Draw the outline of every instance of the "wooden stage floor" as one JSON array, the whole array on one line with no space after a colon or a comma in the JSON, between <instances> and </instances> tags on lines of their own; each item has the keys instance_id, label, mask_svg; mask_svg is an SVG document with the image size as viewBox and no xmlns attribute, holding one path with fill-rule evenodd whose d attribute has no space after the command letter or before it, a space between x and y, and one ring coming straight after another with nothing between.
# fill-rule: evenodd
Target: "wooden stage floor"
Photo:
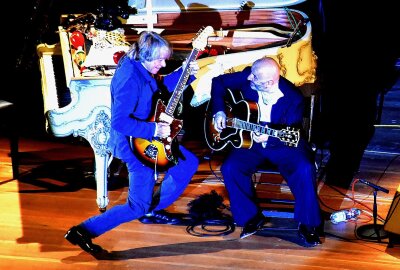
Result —
<instances>
[{"instance_id":1,"label":"wooden stage floor","mask_svg":"<svg viewBox=\"0 0 400 270\"><path fill-rule=\"evenodd\" d=\"M89 172L93 167L91 148L75 139L36 139L21 138L20 144L21 160L21 175L18 180L11 179L11 166L8 154L8 142L4 137L0 140L0 269L175 269L386 269L400 269L400 246L388 247L388 239L374 240L360 238L356 232L357 228L372 223L373 189L359 182L354 185L354 189L342 190L325 185L322 180L319 185L319 195L325 215L325 235L322 245L312 248L303 247L296 236L296 223L290 218L272 218L266 230L239 241L240 228L225 236L200 237L189 234L183 225L148 225L135 221L124 224L94 240L109 252L108 256L97 259L67 242L63 236L68 228L91 216L99 213L95 200L96 192L93 178ZM358 176L388 189L389 193L377 192L379 225L386 217L400 180L400 158L395 154L370 152L365 154ZM182 197L167 210L178 213L188 213L187 204L199 195L215 190L224 197L225 203L229 204L223 184L218 180L220 159L216 158L209 161L202 159L199 170ZM119 177L110 182L110 206L124 202L128 193L123 170ZM334 225L329 220L329 214L335 210L356 207L363 210L361 215L356 221ZM287 189L274 187L268 190L267 185L258 184L257 189L261 198L271 195L279 197L291 196ZM209 152L203 143L194 141L185 143L201 158ZM270 213L273 206L267 204ZM215 174L210 171L210 164Z\"/></svg>"}]
</instances>

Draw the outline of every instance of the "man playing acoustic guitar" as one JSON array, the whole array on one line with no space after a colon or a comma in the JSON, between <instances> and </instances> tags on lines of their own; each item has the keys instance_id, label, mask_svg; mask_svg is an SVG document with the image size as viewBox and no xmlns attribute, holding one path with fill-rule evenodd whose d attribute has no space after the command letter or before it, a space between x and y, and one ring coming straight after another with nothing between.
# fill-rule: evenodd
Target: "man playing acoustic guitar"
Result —
<instances>
[{"instance_id":1,"label":"man playing acoustic guitar","mask_svg":"<svg viewBox=\"0 0 400 270\"><path fill-rule=\"evenodd\" d=\"M251 143L241 145L249 145L249 147L234 147L229 153L221 167L225 185L229 195L231 211L234 219L238 226L243 226L240 237L245 238L255 233L262 228L266 221L258 205L256 194L252 179L252 175L266 162L271 163L277 167L289 186L295 198L294 217L299 223L299 235L305 242L305 246L315 246L321 243L317 229L322 222L316 188L316 168L312 151L306 139L300 138L298 142L291 145L268 133L253 131L250 137ZM301 127L303 118L304 104L304 99L299 89L286 79L280 76L280 67L274 59L266 57L256 60L251 67L246 67L243 71L221 75L212 79L211 99L209 104L213 117L213 128L222 134L224 129L231 129L232 125L229 115L241 101L235 100L236 104L226 104L226 97L232 95L237 97L239 92L248 106L250 114L256 113L258 124L270 127ZM218 140L224 139L215 135L214 137ZM251 120L252 116L249 115L245 117Z\"/></svg>"}]
</instances>

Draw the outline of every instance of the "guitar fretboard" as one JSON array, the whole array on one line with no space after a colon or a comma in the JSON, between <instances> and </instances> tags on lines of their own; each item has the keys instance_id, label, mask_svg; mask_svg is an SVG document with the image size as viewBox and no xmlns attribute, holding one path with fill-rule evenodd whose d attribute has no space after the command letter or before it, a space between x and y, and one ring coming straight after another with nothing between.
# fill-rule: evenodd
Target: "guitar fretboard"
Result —
<instances>
[{"instance_id":1,"label":"guitar fretboard","mask_svg":"<svg viewBox=\"0 0 400 270\"><path fill-rule=\"evenodd\" d=\"M258 133L262 134L266 134L270 136L277 137L278 137L278 130L273 129L269 128L256 124L238 119L239 118L233 118L232 121L232 125L231 127L239 129L241 129Z\"/></svg>"},{"instance_id":2,"label":"guitar fretboard","mask_svg":"<svg viewBox=\"0 0 400 270\"><path fill-rule=\"evenodd\" d=\"M167 104L165 113L169 115L169 116L173 116L173 114L182 94L188 80L191 71L189 63L195 60L199 52L199 50L195 48L194 47L189 56L186 60L186 65L181 75L173 93L170 99L168 104Z\"/></svg>"},{"instance_id":3,"label":"guitar fretboard","mask_svg":"<svg viewBox=\"0 0 400 270\"><path fill-rule=\"evenodd\" d=\"M290 127L286 127L285 129L281 129L279 130L270 128L260 125L256 124L236 118L229 118L226 122L227 126L232 128L250 131L260 134L266 134L273 137L278 138L285 143L290 146L294 146L296 147L299 141L300 135L300 131Z\"/></svg>"}]
</instances>

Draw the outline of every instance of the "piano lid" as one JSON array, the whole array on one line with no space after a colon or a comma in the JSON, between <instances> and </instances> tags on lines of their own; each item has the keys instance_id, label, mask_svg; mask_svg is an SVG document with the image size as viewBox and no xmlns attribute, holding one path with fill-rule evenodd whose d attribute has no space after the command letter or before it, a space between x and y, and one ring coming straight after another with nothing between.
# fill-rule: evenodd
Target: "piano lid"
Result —
<instances>
[{"instance_id":1,"label":"piano lid","mask_svg":"<svg viewBox=\"0 0 400 270\"><path fill-rule=\"evenodd\" d=\"M148 1L144 0L129 0L128 5L137 8L138 14L147 13L147 8L145 7L151 6L153 12L170 12L193 11L204 11L213 9L216 10L235 10L247 8L256 9L261 9L282 7L295 5L307 1L305 0L254 0L250 1L236 0L223 1L207 0L194 1L192 0L183 0L179 1L173 0L152 0Z\"/></svg>"}]
</instances>

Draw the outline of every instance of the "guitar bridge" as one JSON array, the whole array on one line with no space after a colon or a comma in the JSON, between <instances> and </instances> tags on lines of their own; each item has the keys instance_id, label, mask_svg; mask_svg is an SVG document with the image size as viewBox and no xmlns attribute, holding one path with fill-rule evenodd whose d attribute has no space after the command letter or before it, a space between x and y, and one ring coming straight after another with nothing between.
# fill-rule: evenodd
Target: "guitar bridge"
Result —
<instances>
[{"instance_id":1,"label":"guitar bridge","mask_svg":"<svg viewBox=\"0 0 400 270\"><path fill-rule=\"evenodd\" d=\"M158 148L153 144L149 144L144 150L144 154L148 157L154 160L158 159L157 158L158 152Z\"/></svg>"}]
</instances>

